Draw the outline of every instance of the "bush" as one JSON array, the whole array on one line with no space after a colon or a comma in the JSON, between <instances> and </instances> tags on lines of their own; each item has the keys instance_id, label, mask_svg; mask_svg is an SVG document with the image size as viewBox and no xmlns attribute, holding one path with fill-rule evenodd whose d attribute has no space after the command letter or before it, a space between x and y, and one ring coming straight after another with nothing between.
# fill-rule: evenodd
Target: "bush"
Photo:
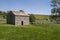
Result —
<instances>
[{"instance_id":1,"label":"bush","mask_svg":"<svg viewBox=\"0 0 60 40\"><path fill-rule=\"evenodd\" d=\"M35 22L36 19L34 15L32 14L31 13L29 19L30 17L30 23Z\"/></svg>"}]
</instances>

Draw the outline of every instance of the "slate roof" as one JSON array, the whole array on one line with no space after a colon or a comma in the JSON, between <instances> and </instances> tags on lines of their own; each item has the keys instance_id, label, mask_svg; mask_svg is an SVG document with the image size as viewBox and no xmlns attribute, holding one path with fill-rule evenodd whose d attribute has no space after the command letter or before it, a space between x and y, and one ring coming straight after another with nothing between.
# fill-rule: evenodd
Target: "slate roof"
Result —
<instances>
[{"instance_id":1,"label":"slate roof","mask_svg":"<svg viewBox=\"0 0 60 40\"><path fill-rule=\"evenodd\" d=\"M24 12L16 11L12 11L14 15L18 15L25 16L30 16Z\"/></svg>"}]
</instances>

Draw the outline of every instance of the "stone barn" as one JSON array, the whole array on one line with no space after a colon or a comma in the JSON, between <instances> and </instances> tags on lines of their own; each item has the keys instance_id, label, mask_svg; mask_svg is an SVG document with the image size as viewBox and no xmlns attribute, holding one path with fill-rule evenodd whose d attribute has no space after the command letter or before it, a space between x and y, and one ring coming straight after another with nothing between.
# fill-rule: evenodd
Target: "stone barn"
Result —
<instances>
[{"instance_id":1,"label":"stone barn","mask_svg":"<svg viewBox=\"0 0 60 40\"><path fill-rule=\"evenodd\" d=\"M7 22L8 24L19 25L29 25L29 15L24 12L25 11L19 10L21 11L12 11L8 12L7 17Z\"/></svg>"}]
</instances>

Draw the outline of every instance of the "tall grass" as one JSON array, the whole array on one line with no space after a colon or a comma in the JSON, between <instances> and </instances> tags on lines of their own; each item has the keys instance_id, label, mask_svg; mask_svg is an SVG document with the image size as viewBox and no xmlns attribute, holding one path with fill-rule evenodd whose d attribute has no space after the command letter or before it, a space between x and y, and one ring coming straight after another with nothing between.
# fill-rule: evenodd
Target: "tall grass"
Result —
<instances>
[{"instance_id":1,"label":"tall grass","mask_svg":"<svg viewBox=\"0 0 60 40\"><path fill-rule=\"evenodd\" d=\"M5 24L0 24L0 40L60 40L60 25L58 24L46 24L42 25L44 24L38 25L29 25L21 26L17 26Z\"/></svg>"}]
</instances>

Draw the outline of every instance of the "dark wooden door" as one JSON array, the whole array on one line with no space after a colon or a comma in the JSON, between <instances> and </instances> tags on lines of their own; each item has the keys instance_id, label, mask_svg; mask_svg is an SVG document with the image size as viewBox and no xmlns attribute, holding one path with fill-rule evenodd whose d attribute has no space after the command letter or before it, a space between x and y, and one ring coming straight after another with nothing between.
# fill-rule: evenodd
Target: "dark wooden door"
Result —
<instances>
[{"instance_id":1,"label":"dark wooden door","mask_svg":"<svg viewBox=\"0 0 60 40\"><path fill-rule=\"evenodd\" d=\"M23 21L21 21L21 25L23 25Z\"/></svg>"}]
</instances>

